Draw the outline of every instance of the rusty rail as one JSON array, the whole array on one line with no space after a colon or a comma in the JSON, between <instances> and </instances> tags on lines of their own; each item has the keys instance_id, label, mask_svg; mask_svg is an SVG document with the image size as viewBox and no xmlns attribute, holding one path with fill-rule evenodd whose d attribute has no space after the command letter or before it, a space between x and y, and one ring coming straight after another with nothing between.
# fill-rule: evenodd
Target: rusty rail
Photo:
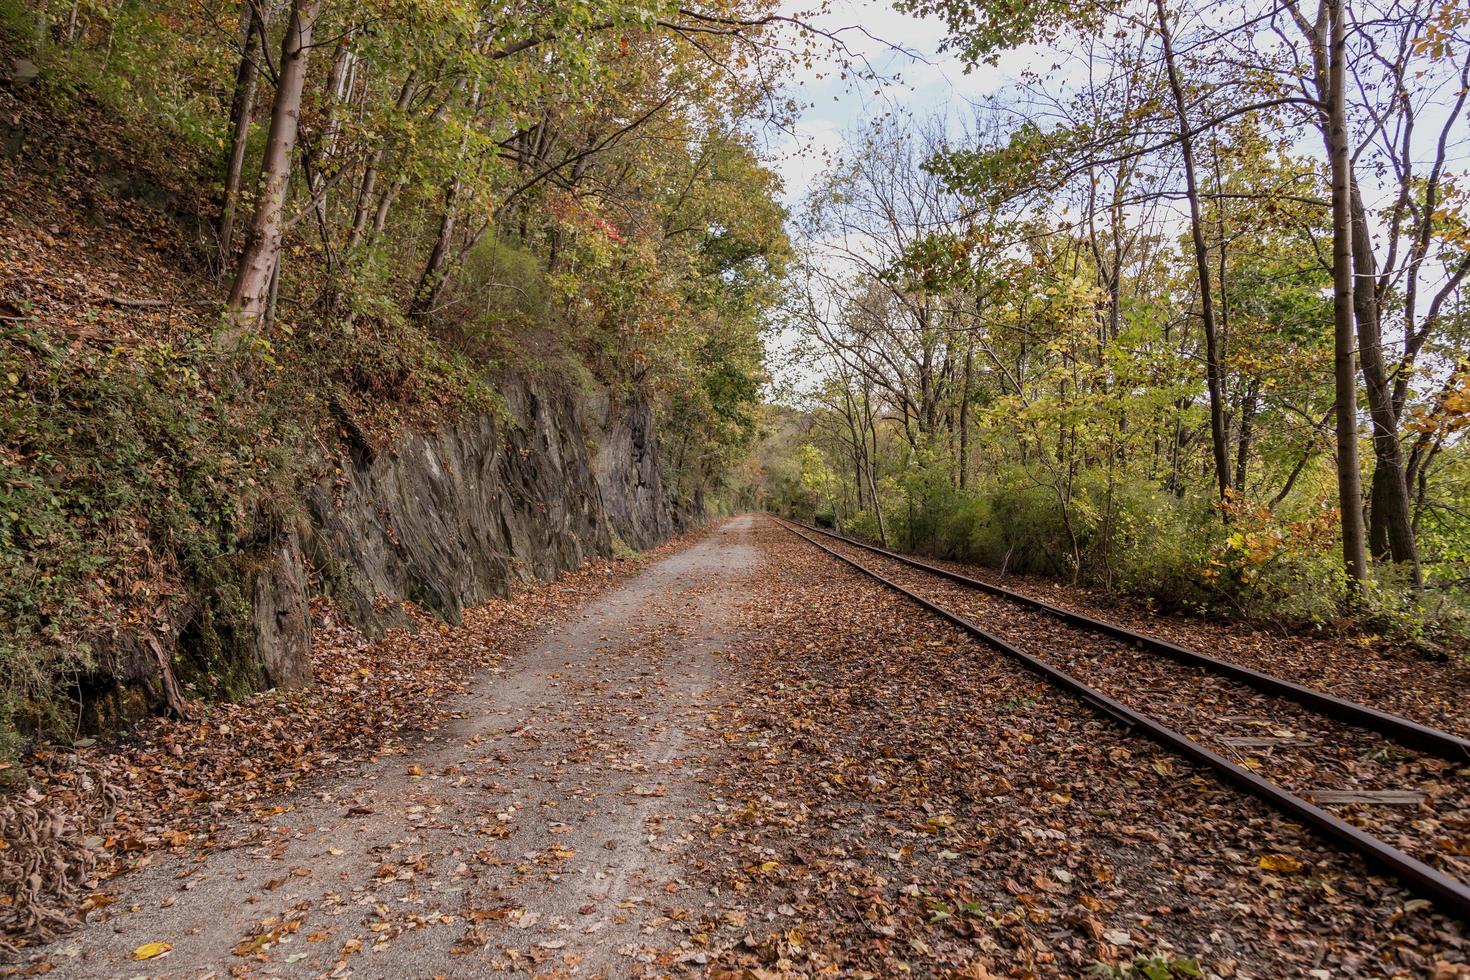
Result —
<instances>
[{"instance_id":1,"label":"rusty rail","mask_svg":"<svg viewBox=\"0 0 1470 980\"><path fill-rule=\"evenodd\" d=\"M1142 714L1071 675L1052 666L967 619L915 593L870 568L822 543L784 520L773 517L778 525L872 578L971 635L1002 651L1056 686L1071 693L1100 712L1156 741L1166 748L1211 769L1226 780L1321 833L1324 837L1362 857L1366 862L1398 878L1405 885L1439 904L1442 910L1470 923L1470 887L1346 822L1327 811L1240 766L1152 718ZM938 573L943 570L910 562Z\"/></svg>"},{"instance_id":2,"label":"rusty rail","mask_svg":"<svg viewBox=\"0 0 1470 980\"><path fill-rule=\"evenodd\" d=\"M1077 627L1096 632L1177 661L1226 676L1268 694L1288 699L1328 716L1382 734L1406 746L1461 764L1470 762L1470 739L1356 702L1183 647L1172 642L1039 600L1027 595L828 530L794 522L811 531L881 555L943 578L1041 611Z\"/></svg>"}]
</instances>

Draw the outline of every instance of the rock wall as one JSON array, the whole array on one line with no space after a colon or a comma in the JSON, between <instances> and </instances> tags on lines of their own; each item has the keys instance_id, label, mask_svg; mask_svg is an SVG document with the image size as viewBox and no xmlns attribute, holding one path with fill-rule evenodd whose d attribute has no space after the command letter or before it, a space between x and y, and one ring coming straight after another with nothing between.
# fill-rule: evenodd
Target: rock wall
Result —
<instances>
[{"instance_id":1,"label":"rock wall","mask_svg":"<svg viewBox=\"0 0 1470 980\"><path fill-rule=\"evenodd\" d=\"M457 622L464 608L508 593L515 579L548 579L578 566L589 557L611 554L611 540L603 501L591 468L578 405L569 393L522 382L501 386L508 410L506 418L481 417L447 425L430 434L409 433L388 454L342 463L339 474L309 492L310 525L303 538L304 551L329 582L341 606L358 625L369 628L386 624L373 607L375 594L416 603L448 621Z\"/></svg>"},{"instance_id":2,"label":"rock wall","mask_svg":"<svg viewBox=\"0 0 1470 980\"><path fill-rule=\"evenodd\" d=\"M330 476L307 491L305 519L259 543L231 581L201 587L201 599L178 633L171 662L185 684L207 678L216 694L235 696L268 687L304 687L312 682L308 568L334 597L349 619L369 633L408 623L396 604L406 599L453 623L467 607L510 592L516 581L551 579L589 559L612 554L614 532L636 548L650 547L669 537L677 523L664 495L651 410L646 402L615 403L604 397L591 399L590 424L577 395L550 384L510 380L499 385L507 411L454 422L428 433L407 432L389 450L374 454L364 447L335 461ZM80 686L86 727L100 731L161 704L174 679L162 677L160 651L122 642L102 656L101 671ZM245 622L214 614L228 594L245 612ZM595 456L588 446L588 429L598 445Z\"/></svg>"},{"instance_id":3,"label":"rock wall","mask_svg":"<svg viewBox=\"0 0 1470 980\"><path fill-rule=\"evenodd\" d=\"M611 393L603 393L592 400L588 410L594 421L596 447L592 465L611 527L623 542L636 549L648 548L668 538L676 528L676 515L665 490L651 403L647 396L620 398Z\"/></svg>"}]
</instances>

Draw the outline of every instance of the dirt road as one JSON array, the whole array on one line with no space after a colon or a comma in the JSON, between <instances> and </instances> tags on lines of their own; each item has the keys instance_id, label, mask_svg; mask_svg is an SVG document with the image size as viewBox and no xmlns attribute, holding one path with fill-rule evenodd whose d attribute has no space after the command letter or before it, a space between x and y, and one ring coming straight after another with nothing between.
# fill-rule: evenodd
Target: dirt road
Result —
<instances>
[{"instance_id":1,"label":"dirt road","mask_svg":"<svg viewBox=\"0 0 1470 980\"><path fill-rule=\"evenodd\" d=\"M756 571L759 555L748 543L752 520L741 517L590 605L520 656L482 679L458 707L457 722L421 746L337 778L305 799L281 801L286 810L233 844L194 861L167 859L127 879L107 921L92 923L51 950L54 975L193 977L208 975L305 976L339 973L388 977L467 976L502 970L546 975L627 976L701 958L679 930L709 899L690 889L675 852L706 757L703 700L720 665L740 580ZM133 954L151 943L168 943L172 951L142 962Z\"/></svg>"}]
</instances>

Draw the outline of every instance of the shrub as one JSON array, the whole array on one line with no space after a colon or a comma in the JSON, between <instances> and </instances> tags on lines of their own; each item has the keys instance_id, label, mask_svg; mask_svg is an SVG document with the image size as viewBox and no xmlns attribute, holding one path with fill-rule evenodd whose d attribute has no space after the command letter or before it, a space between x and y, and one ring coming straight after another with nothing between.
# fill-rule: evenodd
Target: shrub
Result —
<instances>
[{"instance_id":1,"label":"shrub","mask_svg":"<svg viewBox=\"0 0 1470 980\"><path fill-rule=\"evenodd\" d=\"M1109 480L1100 469L1081 473L1065 510L1057 492L1018 467L991 474L981 485L961 491L953 486L946 463L929 458L882 486L889 545L942 558L970 562L1015 573L1071 576L1169 608L1209 609L1286 626L1321 623L1344 614L1350 596L1336 541L1337 514L1329 507L1284 517L1261 505L1236 500L1230 507L1230 523L1224 522L1212 500L1176 495L1146 480ZM1447 596L1434 594L1432 609L1403 584L1384 580L1371 590L1367 604L1358 607L1368 621L1398 637L1418 642L1464 630L1470 612ZM871 511L861 511L849 518L846 530L865 539L878 540L877 520Z\"/></svg>"},{"instance_id":2,"label":"shrub","mask_svg":"<svg viewBox=\"0 0 1470 980\"><path fill-rule=\"evenodd\" d=\"M882 537L879 531L878 521L873 511L867 510L860 510L848 518L844 529L849 535L874 542L878 542Z\"/></svg>"},{"instance_id":3,"label":"shrub","mask_svg":"<svg viewBox=\"0 0 1470 980\"><path fill-rule=\"evenodd\" d=\"M1198 605L1210 601L1201 573L1206 566L1210 544L1219 531L1219 522L1210 509L1143 483L1125 482L1114 486L1106 536L1101 534L1093 549L1097 559L1092 577L1106 587L1179 605Z\"/></svg>"}]
</instances>

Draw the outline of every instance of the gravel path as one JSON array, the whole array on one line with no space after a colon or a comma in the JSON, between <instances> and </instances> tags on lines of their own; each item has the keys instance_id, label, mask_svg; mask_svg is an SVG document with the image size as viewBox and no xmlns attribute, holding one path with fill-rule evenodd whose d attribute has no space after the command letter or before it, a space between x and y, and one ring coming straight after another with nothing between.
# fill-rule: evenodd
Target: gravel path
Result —
<instances>
[{"instance_id":1,"label":"gravel path","mask_svg":"<svg viewBox=\"0 0 1470 980\"><path fill-rule=\"evenodd\" d=\"M459 705L455 724L403 754L382 758L291 804L265 826L198 860L165 859L126 880L112 914L50 948L53 975L191 977L207 975L310 976L332 973L403 977L476 975L501 970L528 975L630 976L696 957L678 930L708 900L688 884L675 850L696 778L704 766L702 704L719 664L735 582L752 570L758 554L745 542L752 522L743 517L587 606L529 651L486 675ZM169 943L168 954L140 963L133 954L148 943Z\"/></svg>"}]
</instances>

